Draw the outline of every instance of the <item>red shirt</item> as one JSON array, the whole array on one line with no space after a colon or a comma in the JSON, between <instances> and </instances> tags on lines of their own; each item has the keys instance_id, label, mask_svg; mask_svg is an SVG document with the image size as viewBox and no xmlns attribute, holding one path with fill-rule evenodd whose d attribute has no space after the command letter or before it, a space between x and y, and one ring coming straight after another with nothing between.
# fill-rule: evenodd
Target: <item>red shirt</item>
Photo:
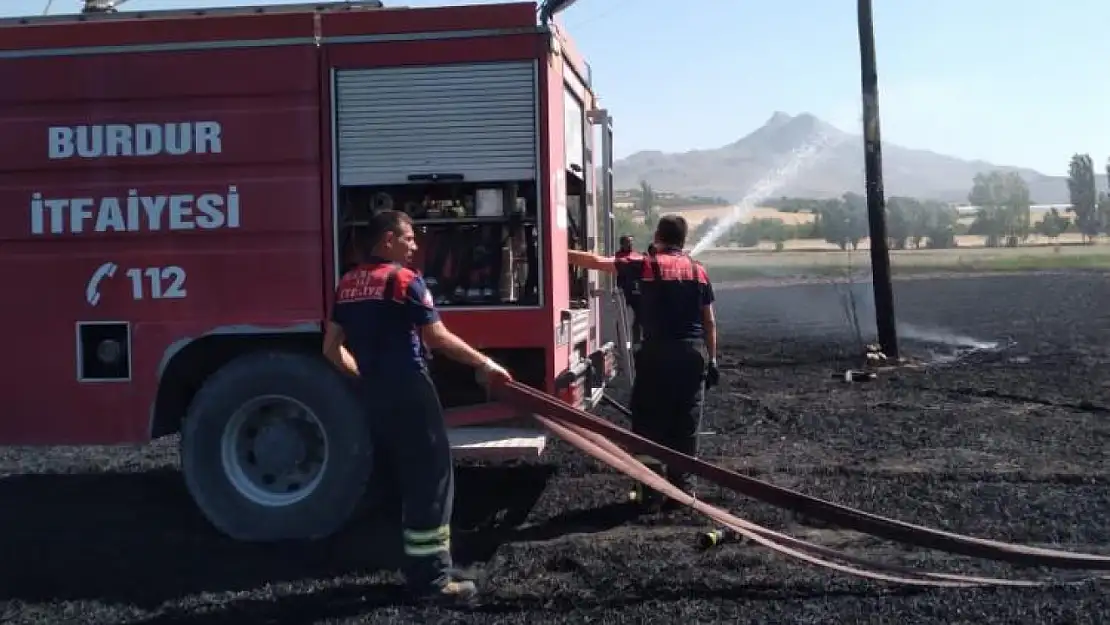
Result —
<instances>
[{"instance_id":1,"label":"red shirt","mask_svg":"<svg viewBox=\"0 0 1110 625\"><path fill-rule=\"evenodd\" d=\"M644 340L674 340L701 339L705 337L702 321L702 309L714 302L715 296L705 268L682 251L665 249L649 255L629 254L616 258L619 277L625 280L638 282L640 294L638 315L643 331Z\"/></svg>"}]
</instances>

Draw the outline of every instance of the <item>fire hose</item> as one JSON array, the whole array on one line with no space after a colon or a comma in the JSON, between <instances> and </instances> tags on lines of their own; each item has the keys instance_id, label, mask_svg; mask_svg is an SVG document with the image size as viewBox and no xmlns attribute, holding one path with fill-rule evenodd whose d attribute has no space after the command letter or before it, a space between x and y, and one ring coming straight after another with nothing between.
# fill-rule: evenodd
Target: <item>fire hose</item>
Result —
<instances>
[{"instance_id":1,"label":"fire hose","mask_svg":"<svg viewBox=\"0 0 1110 625\"><path fill-rule=\"evenodd\" d=\"M666 448L522 384L510 382L490 389L496 398L516 408L532 413L542 425L574 447L665 495L690 507L752 542L784 555L821 567L867 579L918 586L941 587L1002 586L1034 587L1065 583L1084 583L1104 576L1075 580L1017 580L924 571L865 559L814 543L792 537L749 522L683 492L634 458L633 454L650 456L669 466L772 505L826 521L876 537L954 554L1007 562L1023 566L1067 569L1110 570L1110 556L1024 546L947 532L883 517L809 496L725 469Z\"/></svg>"}]
</instances>

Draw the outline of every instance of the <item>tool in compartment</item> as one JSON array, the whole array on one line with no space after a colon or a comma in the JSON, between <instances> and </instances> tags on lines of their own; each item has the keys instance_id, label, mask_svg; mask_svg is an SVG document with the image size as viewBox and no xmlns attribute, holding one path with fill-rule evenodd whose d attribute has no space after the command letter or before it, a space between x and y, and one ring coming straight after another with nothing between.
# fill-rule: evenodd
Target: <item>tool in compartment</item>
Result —
<instances>
[{"instance_id":1,"label":"tool in compartment","mask_svg":"<svg viewBox=\"0 0 1110 625\"><path fill-rule=\"evenodd\" d=\"M371 215L381 210L400 208L412 218L418 247L411 266L422 273L436 305L442 307L465 306L479 307L538 303L539 279L535 220L527 196L521 194L517 183L470 185L443 176L425 183L362 188L345 198L341 236L348 251L357 236L353 229L369 220Z\"/></svg>"},{"instance_id":2,"label":"tool in compartment","mask_svg":"<svg viewBox=\"0 0 1110 625\"><path fill-rule=\"evenodd\" d=\"M501 224L477 224L461 222L460 224L439 224L428 228L422 236L421 246L424 250L424 275L438 305L493 305L515 301L516 287L509 289L508 297L501 297L503 287L516 281L517 260L512 251L514 238L504 235L507 228Z\"/></svg>"}]
</instances>

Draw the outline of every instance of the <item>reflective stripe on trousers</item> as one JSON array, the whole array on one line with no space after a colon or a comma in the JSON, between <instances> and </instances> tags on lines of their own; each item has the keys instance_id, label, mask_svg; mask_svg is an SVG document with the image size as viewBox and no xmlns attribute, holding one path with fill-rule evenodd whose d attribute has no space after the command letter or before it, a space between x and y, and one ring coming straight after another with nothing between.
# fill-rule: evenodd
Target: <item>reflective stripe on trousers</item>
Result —
<instances>
[{"instance_id":1,"label":"reflective stripe on trousers","mask_svg":"<svg viewBox=\"0 0 1110 625\"><path fill-rule=\"evenodd\" d=\"M405 554L414 557L426 557L450 551L450 525L445 525L429 530L413 530L407 529L403 530L404 550Z\"/></svg>"}]
</instances>

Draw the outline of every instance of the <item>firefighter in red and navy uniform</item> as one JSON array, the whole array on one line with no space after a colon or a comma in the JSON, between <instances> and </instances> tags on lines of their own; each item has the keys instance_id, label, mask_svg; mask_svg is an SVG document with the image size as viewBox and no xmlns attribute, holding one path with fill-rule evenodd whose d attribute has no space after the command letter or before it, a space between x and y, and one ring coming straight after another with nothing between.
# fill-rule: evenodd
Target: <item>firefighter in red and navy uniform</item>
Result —
<instances>
[{"instance_id":1,"label":"firefighter in red and navy uniform","mask_svg":"<svg viewBox=\"0 0 1110 625\"><path fill-rule=\"evenodd\" d=\"M638 315L638 311L640 300L640 289L638 277L630 275L626 272L617 272L617 283L623 294L626 304L633 314L630 325L632 344L639 344L641 337L641 330ZM641 256L633 249L634 242L631 235L622 235L619 240L619 248L614 257L615 261L619 263L630 263Z\"/></svg>"},{"instance_id":2,"label":"firefighter in red and navy uniform","mask_svg":"<svg viewBox=\"0 0 1110 625\"><path fill-rule=\"evenodd\" d=\"M635 355L635 376L630 404L633 432L683 454L696 457L705 389L716 385L720 379L716 359L717 340L713 289L705 268L682 251L686 240L688 225L682 216L668 215L660 218L647 255L629 255L622 258L605 258L586 252L570 251L570 264L638 280L640 285L639 318L643 335L640 347ZM687 475L667 468L666 478L680 488L692 494Z\"/></svg>"},{"instance_id":3,"label":"firefighter in red and navy uniform","mask_svg":"<svg viewBox=\"0 0 1110 625\"><path fill-rule=\"evenodd\" d=\"M454 493L453 464L442 407L427 368L425 345L438 349L453 360L476 367L488 382L504 382L512 378L504 369L450 332L442 323L422 276L407 267L416 248L411 219L401 211L383 211L371 217L362 249L370 249L369 257L342 276L336 292L332 315L324 337L324 354L338 367L359 378L360 389L364 396L376 453L384 455L386 469L397 480L401 497L406 579L411 590L421 598L469 603L477 596L474 583L455 576L450 549L450 526Z\"/></svg>"}]
</instances>

